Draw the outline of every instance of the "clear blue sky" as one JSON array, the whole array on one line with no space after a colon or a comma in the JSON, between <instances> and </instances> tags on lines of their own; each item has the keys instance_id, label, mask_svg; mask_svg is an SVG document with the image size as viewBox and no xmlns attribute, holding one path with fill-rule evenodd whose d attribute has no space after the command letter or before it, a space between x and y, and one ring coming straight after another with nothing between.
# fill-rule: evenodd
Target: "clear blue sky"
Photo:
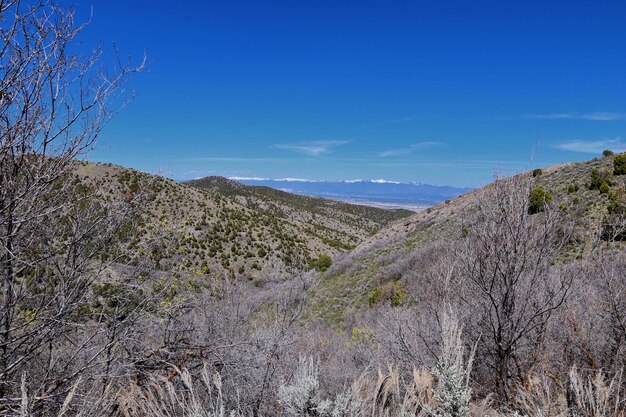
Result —
<instances>
[{"instance_id":1,"label":"clear blue sky","mask_svg":"<svg viewBox=\"0 0 626 417\"><path fill-rule=\"evenodd\" d=\"M93 19L80 39L84 46L116 44L122 52L139 58L145 49L149 57L149 71L136 77L130 85L137 97L106 129L97 148L88 159L114 163L184 179L207 175L328 179L382 178L393 180L472 186L488 182L495 171L508 171L526 168L538 135L540 140L533 166L593 158L604 148L623 149L626 142L626 2L578 1L496 1L292 1L216 2L103 1L74 3L79 19L86 19L93 7Z\"/></svg>"}]
</instances>

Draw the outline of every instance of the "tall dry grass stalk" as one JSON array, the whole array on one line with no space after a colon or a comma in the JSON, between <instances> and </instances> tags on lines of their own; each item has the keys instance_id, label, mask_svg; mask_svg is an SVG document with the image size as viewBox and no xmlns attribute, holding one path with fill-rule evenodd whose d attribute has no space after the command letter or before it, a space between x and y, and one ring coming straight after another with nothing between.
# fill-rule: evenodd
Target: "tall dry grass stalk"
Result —
<instances>
[{"instance_id":1,"label":"tall dry grass stalk","mask_svg":"<svg viewBox=\"0 0 626 417\"><path fill-rule=\"evenodd\" d=\"M199 383L195 384L189 371L185 369L176 369L180 377L180 384L175 384L169 380L162 380L152 379L146 388L134 386L120 397L120 412L123 417L239 417L245 415L239 410L227 410L224 405L222 390L222 382L219 373L211 373L205 366L200 373Z\"/></svg>"},{"instance_id":2,"label":"tall dry grass stalk","mask_svg":"<svg viewBox=\"0 0 626 417\"><path fill-rule=\"evenodd\" d=\"M581 371L574 366L570 371L569 377L570 381L569 402L569 406L571 410L571 415L575 417L624 417L626 413L624 406L625 401L623 383L623 371L621 370L612 378L608 380L602 371L596 371L595 374L585 377Z\"/></svg>"},{"instance_id":3,"label":"tall dry grass stalk","mask_svg":"<svg viewBox=\"0 0 626 417\"><path fill-rule=\"evenodd\" d=\"M536 375L531 379L531 388L519 386L515 392L514 405L515 410L522 415L532 417L566 417L568 413L566 390L546 375Z\"/></svg>"},{"instance_id":4,"label":"tall dry grass stalk","mask_svg":"<svg viewBox=\"0 0 626 417\"><path fill-rule=\"evenodd\" d=\"M355 385L354 394L357 398L360 404L360 415L364 416L379 417L390 417L398 414L402 403L400 393L400 377L398 368L390 367L386 373L380 370L374 375L370 372L364 372Z\"/></svg>"},{"instance_id":5,"label":"tall dry grass stalk","mask_svg":"<svg viewBox=\"0 0 626 417\"><path fill-rule=\"evenodd\" d=\"M433 386L433 377L431 371L424 369L418 369L414 368L412 372L412 378L407 388L402 405L402 410L405 414L414 415L419 415L427 409L434 407Z\"/></svg>"},{"instance_id":6,"label":"tall dry grass stalk","mask_svg":"<svg viewBox=\"0 0 626 417\"><path fill-rule=\"evenodd\" d=\"M6 415L24 417L30 417L36 415L42 415L58 417L108 417L113 416L118 404L118 396L113 391L111 386L106 387L104 391L98 388L97 392L88 389L85 393L82 379L80 378L71 386L60 404L59 410L48 409L46 405L42 405L46 398L31 396L28 391L28 383L26 374L23 374L21 379L19 409L13 410L2 409L1 415ZM52 406L54 401L49 401Z\"/></svg>"}]
</instances>

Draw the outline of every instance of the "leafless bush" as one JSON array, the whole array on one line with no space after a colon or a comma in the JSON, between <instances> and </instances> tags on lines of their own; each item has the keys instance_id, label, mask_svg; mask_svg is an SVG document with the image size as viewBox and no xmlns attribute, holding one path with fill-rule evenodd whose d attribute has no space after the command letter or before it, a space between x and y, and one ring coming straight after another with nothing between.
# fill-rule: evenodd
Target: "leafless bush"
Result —
<instances>
[{"instance_id":1,"label":"leafless bush","mask_svg":"<svg viewBox=\"0 0 626 417\"><path fill-rule=\"evenodd\" d=\"M560 273L553 265L556 256L569 239L567 222L560 211L547 207L539 214L529 214L529 194L532 187L532 179L528 176L520 175L498 180L478 194L476 215L472 218L460 243L455 257L456 271L463 280L462 296L471 315L468 328L473 331L474 336L485 335L479 348L492 375L490 384L495 386L499 401L503 404L510 399L509 395L515 380L521 380L531 364L527 361L534 356L533 351L540 348L545 327L553 312L562 306L572 286L573 275Z\"/></svg>"},{"instance_id":2,"label":"leafless bush","mask_svg":"<svg viewBox=\"0 0 626 417\"><path fill-rule=\"evenodd\" d=\"M111 345L111 334L123 332L119 315L111 322L109 314L101 314L85 325L84 318L92 312L88 297L93 294L90 286L106 274L111 262L102 262L116 232L133 207L133 199L106 206L93 197L93 190L73 181L79 158L91 148L104 125L127 99L122 86L129 74L142 70L143 62L136 66L120 61L108 67L101 64L102 50L96 50L91 56L81 57L73 53L73 45L84 26L75 25L73 13L44 0L32 2L11 1L0 4L2 45L0 51L0 262L2 293L0 308L0 399L10 408L19 389L21 374L29 372L30 409L32 413L42 413L69 393L79 375L93 368ZM133 309L119 297L127 309Z\"/></svg>"}]
</instances>

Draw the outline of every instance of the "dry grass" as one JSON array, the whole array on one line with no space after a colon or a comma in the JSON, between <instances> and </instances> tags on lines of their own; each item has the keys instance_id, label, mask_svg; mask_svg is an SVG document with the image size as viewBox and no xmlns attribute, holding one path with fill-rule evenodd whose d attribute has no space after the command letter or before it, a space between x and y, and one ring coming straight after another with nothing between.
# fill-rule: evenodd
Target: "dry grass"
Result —
<instances>
[{"instance_id":1,"label":"dry grass","mask_svg":"<svg viewBox=\"0 0 626 417\"><path fill-rule=\"evenodd\" d=\"M597 371L593 374L586 377L578 368L573 367L570 372L570 380L569 403L572 414L576 416L595 417L623 417L626 413L624 406L625 400L622 376L624 371L620 370L613 378L607 380L603 372Z\"/></svg>"},{"instance_id":2,"label":"dry grass","mask_svg":"<svg viewBox=\"0 0 626 417\"><path fill-rule=\"evenodd\" d=\"M177 369L180 376L180 382L176 384L170 380L162 380L152 379L146 388L141 388L137 386L133 386L126 392L120 396L120 414L124 417L209 417L243 416L242 410L226 410L223 399L222 390L222 382L219 373L211 373L207 368L203 368L195 382L189 371L185 369Z\"/></svg>"}]
</instances>

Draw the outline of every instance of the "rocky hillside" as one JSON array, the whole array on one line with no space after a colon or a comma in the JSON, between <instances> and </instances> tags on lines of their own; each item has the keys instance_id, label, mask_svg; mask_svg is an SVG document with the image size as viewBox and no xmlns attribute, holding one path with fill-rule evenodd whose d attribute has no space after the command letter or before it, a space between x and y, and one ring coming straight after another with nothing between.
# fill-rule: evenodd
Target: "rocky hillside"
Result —
<instances>
[{"instance_id":1,"label":"rocky hillside","mask_svg":"<svg viewBox=\"0 0 626 417\"><path fill-rule=\"evenodd\" d=\"M128 241L129 256L122 261L131 265L147 258L158 270L214 276L244 277L256 281L270 276L289 275L312 267L320 256L327 254L331 257L352 249L384 227L413 213L405 210L386 210L291 194L264 187L247 186L221 177L211 177L182 184L163 178L108 164L80 163L76 173L75 185L90 190L106 201L139 198L139 217L120 230L119 241Z\"/></svg>"},{"instance_id":2,"label":"rocky hillside","mask_svg":"<svg viewBox=\"0 0 626 417\"><path fill-rule=\"evenodd\" d=\"M429 261L437 250L437 243L458 237L462 232L464 221L476 207L476 200L485 188L475 190L408 217L385 228L336 262L322 277L320 283L311 295L308 311L310 315L332 322L340 322L346 319L346 312L363 309L382 300L398 304L411 295L409 288L419 291L419 281L427 273ZM564 259L587 256L592 249L591 245L603 226L603 220L617 204L624 204L626 175L613 175L615 157L610 156L583 162L562 164L521 174L532 178L534 188L542 188L550 193L553 207L564 212L573 225L571 244L566 247L563 254Z\"/></svg>"}]
</instances>

